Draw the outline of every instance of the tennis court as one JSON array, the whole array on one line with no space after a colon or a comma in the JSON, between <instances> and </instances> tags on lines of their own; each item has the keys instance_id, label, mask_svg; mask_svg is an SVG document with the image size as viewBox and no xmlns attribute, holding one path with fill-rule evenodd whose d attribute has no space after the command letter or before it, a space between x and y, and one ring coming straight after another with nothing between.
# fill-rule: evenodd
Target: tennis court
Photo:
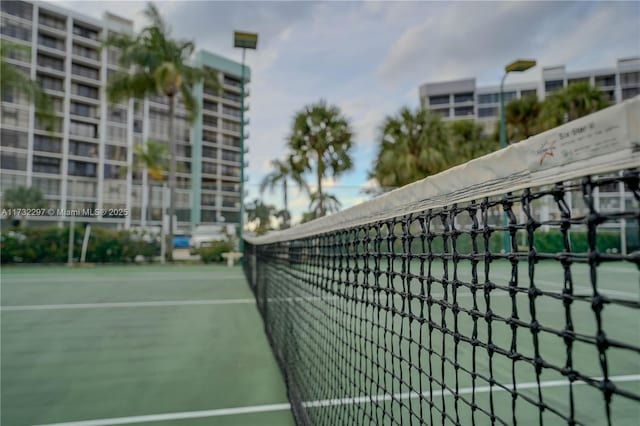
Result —
<instances>
[{"instance_id":1,"label":"tennis court","mask_svg":"<svg viewBox=\"0 0 640 426\"><path fill-rule=\"evenodd\" d=\"M109 424L217 425L293 425L282 379L266 338L253 298L240 268L197 266L110 266L78 269L49 266L45 267L2 267L2 424L11 426L54 424L92 425ZM98 419L104 422L84 422Z\"/></svg>"}]
</instances>

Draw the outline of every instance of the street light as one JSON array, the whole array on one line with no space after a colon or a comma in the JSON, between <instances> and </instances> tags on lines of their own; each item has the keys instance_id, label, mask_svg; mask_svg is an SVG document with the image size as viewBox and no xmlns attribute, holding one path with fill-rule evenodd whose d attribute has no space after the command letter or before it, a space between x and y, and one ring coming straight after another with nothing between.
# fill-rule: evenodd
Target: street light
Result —
<instances>
[{"instance_id":1,"label":"street light","mask_svg":"<svg viewBox=\"0 0 640 426\"><path fill-rule=\"evenodd\" d=\"M537 62L534 60L517 60L505 66L505 73L501 81L500 88L500 144L501 148L506 148L506 120L505 115L504 92L504 83L507 76L510 72L523 72L535 66ZM505 230L503 237L503 247L505 253L509 253L510 249L509 244L509 238L508 231ZM508 222L507 212L504 212L503 221L506 229Z\"/></svg>"},{"instance_id":2,"label":"street light","mask_svg":"<svg viewBox=\"0 0 640 426\"><path fill-rule=\"evenodd\" d=\"M241 32L235 31L234 34L234 47L242 49L241 84L241 109L240 146L241 150L240 157L241 166L240 187L240 203L239 234L239 251L244 254L243 230L244 220L244 168L245 164L244 159L244 154L245 150L244 145L244 122L245 82L245 59L246 49L257 49L258 34L254 33Z\"/></svg>"}]
</instances>

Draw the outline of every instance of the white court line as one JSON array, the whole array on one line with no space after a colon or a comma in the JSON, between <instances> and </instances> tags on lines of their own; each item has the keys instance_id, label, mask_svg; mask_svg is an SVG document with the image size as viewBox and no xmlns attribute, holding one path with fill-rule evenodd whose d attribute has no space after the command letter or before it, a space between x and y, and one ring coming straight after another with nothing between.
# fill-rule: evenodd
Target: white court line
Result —
<instances>
[{"instance_id":1,"label":"white court line","mask_svg":"<svg viewBox=\"0 0 640 426\"><path fill-rule=\"evenodd\" d=\"M72 304L33 305L26 305L4 306L0 307L0 311L23 311L46 310L88 309L113 308L150 307L180 306L201 305L218 305L241 304L255 304L255 299L218 299L216 300L197 300L165 301L135 302L116 302L94 303Z\"/></svg>"},{"instance_id":2,"label":"white court line","mask_svg":"<svg viewBox=\"0 0 640 426\"><path fill-rule=\"evenodd\" d=\"M634 293L603 288L599 285L597 290L601 293L637 298L640 296L638 293ZM546 286L553 287L559 289L563 288L563 283L558 281L553 281L540 279L536 278L534 280L536 284L540 283ZM587 286L573 285L574 290L588 290L590 295L592 292L592 288ZM497 274L493 274L490 278L493 277L508 280L512 277Z\"/></svg>"},{"instance_id":3,"label":"white court line","mask_svg":"<svg viewBox=\"0 0 640 426\"><path fill-rule=\"evenodd\" d=\"M288 403L261 405L197 411L159 414L78 421L36 425L40 426L100 426L119 425L161 421L211 417L289 410L292 406ZM303 407L313 408L341 405L349 405L385 401L411 399L428 396L430 392L408 392L403 393L363 396L302 402ZM614 382L640 381L640 374L634 375L613 376L608 379ZM565 380L557 380L555 381L544 381L539 384L541 388L565 386L570 383ZM496 392L502 392L506 390L500 387L479 386L475 388L475 393ZM537 388L538 384L534 382L516 384L516 390ZM439 389L433 391L434 396L438 397L454 395L450 391ZM460 388L458 394L470 394L474 392L473 388ZM573 383L574 386L587 384L579 381ZM505 384L506 388L513 389L513 384ZM603 380L600 376L594 380Z\"/></svg>"},{"instance_id":4,"label":"white court line","mask_svg":"<svg viewBox=\"0 0 640 426\"><path fill-rule=\"evenodd\" d=\"M196 300L163 301L119 302L82 303L72 304L52 304L30 305L6 305L0 307L0 311L28 311L51 310L95 309L120 308L155 307L182 306L215 305L256 304L256 299L251 298L247 299L230 299ZM268 298L267 300L274 303L307 302L318 302L343 299L339 296L314 296L306 297ZM508 293L503 292L491 294L491 298L502 297L511 297ZM469 293L457 294L457 298L469 297L474 296ZM435 298L440 298L444 297L444 293L435 293L431 296ZM402 299L401 295L395 294L391 297L398 299ZM630 296L637 296L629 293L618 292L614 292ZM381 295L380 298L385 298L385 295ZM374 301L373 297L368 302ZM602 290L601 292L605 293L608 291Z\"/></svg>"},{"instance_id":5,"label":"white court line","mask_svg":"<svg viewBox=\"0 0 640 426\"><path fill-rule=\"evenodd\" d=\"M149 276L131 277L126 279L115 277L101 277L97 280L94 275L75 275L63 277L39 277L29 276L31 277L2 276L3 284L38 283L45 285L51 283L62 283L81 284L83 285L90 284L119 283L124 284L129 284L130 280L141 281L173 281L180 285L183 279L198 280L203 282L225 280L245 280L244 275L210 276L203 278L200 276L192 276L180 274L175 274L176 276L161 274L162 275ZM78 282L79 279L86 279L86 282Z\"/></svg>"}]
</instances>

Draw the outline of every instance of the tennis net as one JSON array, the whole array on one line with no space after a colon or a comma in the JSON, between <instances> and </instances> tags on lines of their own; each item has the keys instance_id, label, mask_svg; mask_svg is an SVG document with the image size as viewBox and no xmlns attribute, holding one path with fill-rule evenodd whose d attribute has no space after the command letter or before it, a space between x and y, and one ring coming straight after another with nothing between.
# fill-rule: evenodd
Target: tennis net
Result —
<instances>
[{"instance_id":1,"label":"tennis net","mask_svg":"<svg viewBox=\"0 0 640 426\"><path fill-rule=\"evenodd\" d=\"M639 130L632 117L640 117L640 98L636 98L393 192L337 214L267 236L247 239L244 267L273 350L284 377L297 424L349 425L478 424L635 424L640 406L640 346L638 337L640 242L640 181Z\"/></svg>"}]
</instances>

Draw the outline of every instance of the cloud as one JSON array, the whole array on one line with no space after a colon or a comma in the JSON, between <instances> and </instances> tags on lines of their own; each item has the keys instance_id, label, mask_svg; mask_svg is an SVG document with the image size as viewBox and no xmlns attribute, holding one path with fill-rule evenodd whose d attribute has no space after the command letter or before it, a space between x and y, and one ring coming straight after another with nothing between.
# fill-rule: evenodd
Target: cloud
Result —
<instances>
[{"instance_id":1,"label":"cloud","mask_svg":"<svg viewBox=\"0 0 640 426\"><path fill-rule=\"evenodd\" d=\"M586 62L612 66L611 62L603 63L602 53L614 47L617 52L639 51L637 41L640 36L638 4L615 3L595 4L564 2L523 2L481 3L458 2L439 10L437 14L430 14L419 23L405 30L397 39L386 55L377 72L378 77L387 84L395 84L399 81L410 80L445 80L477 76L480 84L485 80L495 84L501 76L502 65L521 57L534 57L542 66L560 64L582 59Z\"/></svg>"}]
</instances>

